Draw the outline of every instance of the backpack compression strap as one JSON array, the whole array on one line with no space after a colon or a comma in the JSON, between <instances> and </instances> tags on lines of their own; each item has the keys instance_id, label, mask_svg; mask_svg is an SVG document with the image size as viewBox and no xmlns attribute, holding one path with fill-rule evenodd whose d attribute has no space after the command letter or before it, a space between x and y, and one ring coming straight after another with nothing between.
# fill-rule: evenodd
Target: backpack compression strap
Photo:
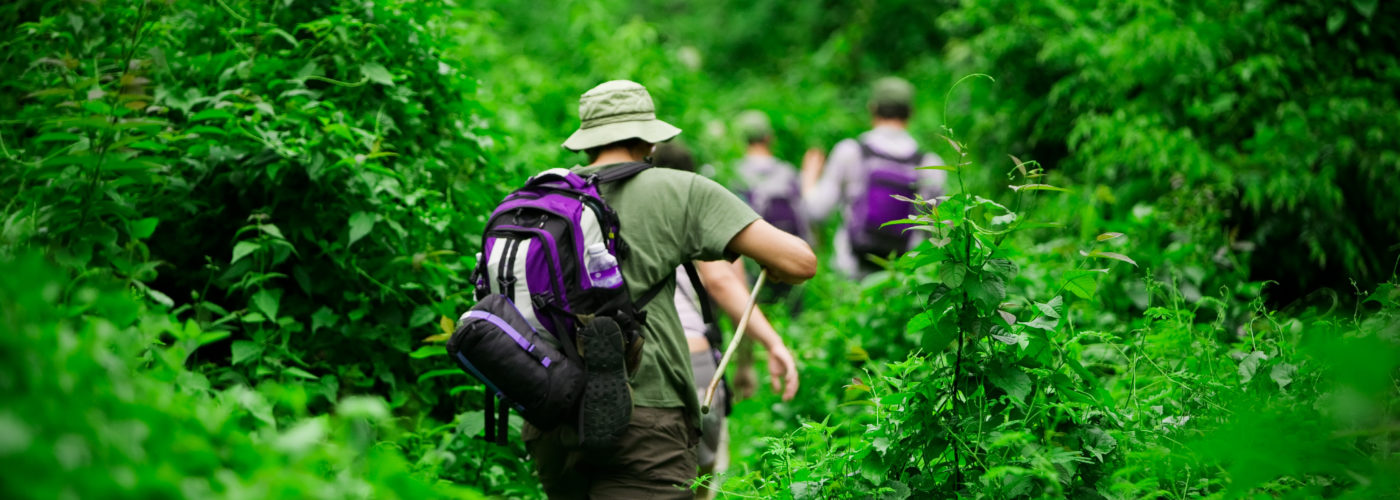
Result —
<instances>
[{"instance_id":1,"label":"backpack compression strap","mask_svg":"<svg viewBox=\"0 0 1400 500\"><path fill-rule=\"evenodd\" d=\"M871 157L880 158L903 164L915 164L919 163L923 156L922 152L916 148L910 156L906 157L896 157L876 150L863 141L856 141L860 148L863 158L867 158Z\"/></svg>"}]
</instances>

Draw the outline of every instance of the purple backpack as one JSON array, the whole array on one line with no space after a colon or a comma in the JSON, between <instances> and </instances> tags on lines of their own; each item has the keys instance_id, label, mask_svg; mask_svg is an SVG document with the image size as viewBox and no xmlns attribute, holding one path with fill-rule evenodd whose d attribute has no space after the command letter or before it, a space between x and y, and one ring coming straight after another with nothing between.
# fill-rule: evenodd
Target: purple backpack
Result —
<instances>
[{"instance_id":1,"label":"purple backpack","mask_svg":"<svg viewBox=\"0 0 1400 500\"><path fill-rule=\"evenodd\" d=\"M586 178L565 169L550 169L529 179L523 187L508 195L490 216L484 232L482 252L472 278L478 304L462 316L447 346L448 355L463 369L486 384L486 439L506 440L508 408L514 408L531 424L545 431L577 419L585 374L574 338L585 325L617 324L630 357L641 355L641 324L646 320L641 308L662 290L659 283L634 303L618 266L628 253L627 246L620 236L620 219L597 192L600 184L625 180L652 166L643 162L614 166ZM492 411L495 400L500 398L499 417Z\"/></svg>"},{"instance_id":2,"label":"purple backpack","mask_svg":"<svg viewBox=\"0 0 1400 500\"><path fill-rule=\"evenodd\" d=\"M913 199L917 180L916 168L924 155L917 150L907 157L895 157L876 150L863 142L858 141L862 155L862 168L867 177L865 192L852 201L852 218L846 224L854 253L860 255L871 254L883 257L892 253L901 253L909 246L909 236L902 231L902 226L883 226L886 222L908 218L913 208L910 203L896 199L896 195Z\"/></svg>"},{"instance_id":3,"label":"purple backpack","mask_svg":"<svg viewBox=\"0 0 1400 500\"><path fill-rule=\"evenodd\" d=\"M745 197L751 206L763 219L779 229L809 240L809 232L807 220L802 209L800 197L801 190L797 176L789 173L785 175L774 174L759 180L744 192Z\"/></svg>"}]
</instances>

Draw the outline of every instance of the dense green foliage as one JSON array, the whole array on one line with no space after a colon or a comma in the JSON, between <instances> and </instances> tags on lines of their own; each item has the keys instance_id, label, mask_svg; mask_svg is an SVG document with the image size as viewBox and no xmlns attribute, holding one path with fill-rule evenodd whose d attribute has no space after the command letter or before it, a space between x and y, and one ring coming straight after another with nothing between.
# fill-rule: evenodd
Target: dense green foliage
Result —
<instances>
[{"instance_id":1,"label":"dense green foliage","mask_svg":"<svg viewBox=\"0 0 1400 500\"><path fill-rule=\"evenodd\" d=\"M0 394L0 492L7 497L540 497L519 441L502 448L481 442L480 387L440 356L443 322L471 304L465 282L485 212L528 173L582 160L557 146L575 126L577 94L606 79L629 78L647 84L666 118L724 181L742 148L728 121L743 108L772 114L780 154L790 160L865 129L865 85L875 77L900 73L920 88L911 130L950 163L949 197L908 222L928 243L859 284L826 272L804 289L806 313L791 319L770 308L802 367L802 392L789 404L764 391L735 407L733 468L710 484L733 495L806 498L1047 497L1113 498L1384 497L1400 492L1397 374L1400 369L1399 172L1400 61L1395 54L1399 11L1380 2L784 2L566 1L545 8L529 2L18 0L0 7L0 248Z\"/></svg>"}]
</instances>

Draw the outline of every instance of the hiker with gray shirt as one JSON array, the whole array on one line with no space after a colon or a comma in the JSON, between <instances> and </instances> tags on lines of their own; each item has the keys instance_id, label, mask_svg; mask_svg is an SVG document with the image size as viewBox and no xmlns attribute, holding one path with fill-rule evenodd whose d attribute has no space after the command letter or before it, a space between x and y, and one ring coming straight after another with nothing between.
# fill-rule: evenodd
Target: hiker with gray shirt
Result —
<instances>
[{"instance_id":1,"label":"hiker with gray shirt","mask_svg":"<svg viewBox=\"0 0 1400 500\"><path fill-rule=\"evenodd\" d=\"M843 140L833 147L829 157L823 159L819 150L810 150L804 159L802 169L803 199L807 214L815 221L825 220L837 206L841 206L844 222L832 243L836 267L853 279L858 279L880 268L870 258L902 254L918 242L900 226L881 227L885 222L902 219L915 212L915 207L892 196L914 197L915 192L929 200L943 193L947 174L940 170L917 170L918 166L943 165L942 159L932 152L923 152L907 129L912 109L914 87L902 78L888 77L876 81L869 104L873 128L856 138Z\"/></svg>"}]
</instances>

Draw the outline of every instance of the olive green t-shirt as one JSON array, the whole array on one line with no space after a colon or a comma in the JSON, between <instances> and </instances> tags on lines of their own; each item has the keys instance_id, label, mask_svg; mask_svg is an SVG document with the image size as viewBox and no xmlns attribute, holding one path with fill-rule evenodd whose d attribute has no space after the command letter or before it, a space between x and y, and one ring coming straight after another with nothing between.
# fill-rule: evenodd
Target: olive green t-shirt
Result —
<instances>
[{"instance_id":1,"label":"olive green t-shirt","mask_svg":"<svg viewBox=\"0 0 1400 500\"><path fill-rule=\"evenodd\" d=\"M620 234L630 247L630 253L621 263L622 273L634 300L659 283L666 283L657 297L645 306L647 321L643 330L645 340L641 365L630 381L635 406L668 408L685 406L698 421L699 405L692 374L689 349L674 302L676 268L685 262L727 259L726 248L733 237L760 217L747 204L717 183L698 174L663 168L650 168L629 179L600 186L600 194L618 214L621 226ZM597 167L575 167L572 171L585 176L609 167L605 165Z\"/></svg>"}]
</instances>

